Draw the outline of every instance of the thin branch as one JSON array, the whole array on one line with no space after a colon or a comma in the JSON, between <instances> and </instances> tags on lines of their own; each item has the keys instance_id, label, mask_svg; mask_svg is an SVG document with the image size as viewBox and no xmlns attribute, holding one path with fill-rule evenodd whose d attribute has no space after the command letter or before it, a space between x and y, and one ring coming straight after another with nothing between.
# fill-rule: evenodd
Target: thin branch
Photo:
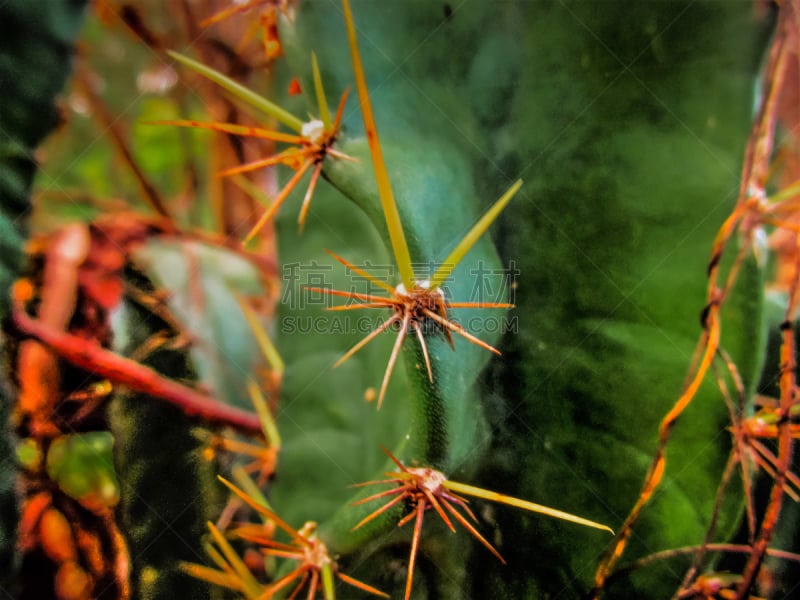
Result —
<instances>
[{"instance_id":1,"label":"thin branch","mask_svg":"<svg viewBox=\"0 0 800 600\"><path fill-rule=\"evenodd\" d=\"M167 208L165 203L157 189L147 177L135 158L121 129L117 118L114 117L108 107L102 99L95 91L90 78L90 74L85 67L79 67L75 77L76 82L84 93L92 108L120 156L130 169L142 192L142 198L154 212L163 217L174 227L172 216Z\"/></svg>"},{"instance_id":2,"label":"thin branch","mask_svg":"<svg viewBox=\"0 0 800 600\"><path fill-rule=\"evenodd\" d=\"M641 558L621 567L610 574L606 581L608 585L628 574L663 560L694 554L699 550L702 546L688 546L657 552ZM748 545L716 543L704 545L707 552L721 553L752 554L752 547ZM800 563L800 554L776 549L768 548L766 554L771 557Z\"/></svg>"},{"instance_id":3,"label":"thin branch","mask_svg":"<svg viewBox=\"0 0 800 600\"><path fill-rule=\"evenodd\" d=\"M101 347L96 341L82 338L51 328L37 319L32 318L17 306L12 312L12 323L20 333L38 340L60 356L82 369L99 375L135 391L153 396L179 407L188 415L194 415L209 422L230 426L248 433L261 434L261 424L257 415L221 403L188 387L163 377L152 369Z\"/></svg>"}]
</instances>

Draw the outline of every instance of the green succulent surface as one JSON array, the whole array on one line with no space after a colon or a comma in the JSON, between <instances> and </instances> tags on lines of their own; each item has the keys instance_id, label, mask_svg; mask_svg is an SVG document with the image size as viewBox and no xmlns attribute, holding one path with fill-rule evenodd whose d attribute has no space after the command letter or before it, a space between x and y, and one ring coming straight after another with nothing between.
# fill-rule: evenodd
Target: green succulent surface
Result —
<instances>
[{"instance_id":1,"label":"green succulent surface","mask_svg":"<svg viewBox=\"0 0 800 600\"><path fill-rule=\"evenodd\" d=\"M454 349L440 331L426 335L434 381L429 380L417 339L408 335L381 409L366 401L379 388L395 337L387 332L335 369L337 359L391 314L383 309L330 312L345 301L307 288L385 294L329 256L329 250L394 286L399 283L357 96L351 93L334 147L357 160L327 158L303 234L298 236L295 214L303 193L296 190L276 218L281 289L277 315L265 325L286 364L276 418L282 441L277 472L266 491L273 510L296 529L312 519L343 571L400 598L403 594L411 526L398 530L395 523L410 508L402 503L354 532L352 527L380 504L352 504L377 490L351 487L394 468L380 449L384 445L409 466L432 466L453 479L567 511L618 528L635 501L656 448L659 422L678 398L701 330L699 317L706 300L706 268L715 233L736 201L742 159L752 117L754 82L769 27L753 16L752 0L552 0L351 2L383 151L415 271L422 280L445 258L486 209L519 177L525 184L497 222L468 253L441 288L452 302L512 302L514 309L452 309L447 315L503 354L498 357L454 334ZM203 456L210 433L198 420L141 393L117 393L110 408L110 434L63 440L64 452L51 456L53 478L74 497L108 492L107 482L119 478L119 523L130 545L134 598L223 598L223 591L187 576L179 561L204 563L205 522L218 518L226 494L214 477L223 467ZM186 345L157 347L143 361L166 376L194 383L222 402L249 409L247 386L267 365L239 302L268 293L261 274L238 253L164 235L147 241L132 254L126 283L162 295L166 321L129 295L112 315L115 351L134 357L156 333L181 333ZM476 500L477 528L507 559L503 566L463 530L452 534L432 517L426 519L412 598L580 598L587 592L610 537L596 530ZM20 271L33 171L32 150L56 123L52 97L61 87L82 11L82 2L9 1L0 10L0 81L21 82L0 95L0 289L7 290ZM730 446L727 411L710 376L673 431L664 481L635 528L624 560L703 541ZM311 52L315 51L331 107L355 80L339 3L305 0L290 5L279 24L285 57L272 74L278 90L297 75L305 92L314 91ZM723 314L722 346L733 357L750 392L758 382L763 346L761 266L749 258ZM609 582L609 598L667 598L677 589L688 562L675 558ZM0 586L13 561L13 464L0 461ZM86 445L114 452L116 475L104 463L92 470L71 467ZM720 536L734 535L743 500L733 493L720 510ZM174 152L136 150L167 181ZM314 94L280 99L294 115L315 114ZM152 129L136 128L137 146L177 147ZM189 118L152 100L136 113L147 118ZM351 588L339 585L340 598L362 597ZM0 318L8 315L7 293L0 300ZM94 194L107 194L109 182L97 182Z\"/></svg>"}]
</instances>

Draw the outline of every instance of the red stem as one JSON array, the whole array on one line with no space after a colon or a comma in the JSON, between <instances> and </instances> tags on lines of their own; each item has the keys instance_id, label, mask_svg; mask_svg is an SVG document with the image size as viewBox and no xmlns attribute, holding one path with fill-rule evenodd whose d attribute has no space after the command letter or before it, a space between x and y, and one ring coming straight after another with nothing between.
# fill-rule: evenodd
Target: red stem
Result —
<instances>
[{"instance_id":1,"label":"red stem","mask_svg":"<svg viewBox=\"0 0 800 600\"><path fill-rule=\"evenodd\" d=\"M19 308L12 310L13 324L19 332L38 340L57 354L80 368L99 375L135 391L153 396L179 407L188 415L195 415L208 422L230 426L248 433L261 433L261 424L257 415L221 403L188 387L163 377L151 368L102 348L96 341L82 338L51 328L39 320L32 318Z\"/></svg>"}]
</instances>

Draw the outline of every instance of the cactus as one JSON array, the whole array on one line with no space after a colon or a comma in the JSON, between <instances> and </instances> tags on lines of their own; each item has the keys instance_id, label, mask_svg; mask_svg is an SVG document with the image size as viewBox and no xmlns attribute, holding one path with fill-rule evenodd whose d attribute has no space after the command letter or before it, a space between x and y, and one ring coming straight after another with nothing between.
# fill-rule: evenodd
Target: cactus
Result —
<instances>
[{"instance_id":1,"label":"cactus","mask_svg":"<svg viewBox=\"0 0 800 600\"><path fill-rule=\"evenodd\" d=\"M766 344L761 305L766 272L758 231L765 225L792 232L796 189L769 180L779 93L796 82L783 72L797 43L792 2L781 5L776 22L755 15L749 1L597 2L401 3L252 0L232 6L183 3L180 23L130 5L101 4L86 33L95 43L119 42L121 24L139 39L125 46L140 74L160 75L169 91L127 107L119 99L133 97L87 46L74 93L110 136L82 172L109 172L106 182L72 175L98 214L116 197L124 199L126 215L60 216L54 186L40 183L36 216L43 234L29 251L28 288L18 285L8 331L44 356L44 389L53 388L57 418L26 410L24 384L15 408L22 482L21 589L32 589L26 564L43 554L51 572L38 589L54 597L96 597L102 587L118 598L229 597L537 598L542 597L748 597L763 561L792 561L772 545L783 495L796 493L786 458L792 447L790 375L783 368L778 400L752 417ZM83 249L69 264L68 304L60 321L48 321L52 275L76 246ZM764 511L732 476L756 477L744 454L773 475ZM751 115L758 60L774 30L758 114ZM94 568L84 537L94 534L116 570ZM26 350L12 352L9 379L24 372ZM791 334L782 335L782 364L792 366ZM791 285L783 329L791 329L795 302ZM55 145L46 149L54 166L70 154ZM52 512L81 519L65 528Z\"/></svg>"}]
</instances>

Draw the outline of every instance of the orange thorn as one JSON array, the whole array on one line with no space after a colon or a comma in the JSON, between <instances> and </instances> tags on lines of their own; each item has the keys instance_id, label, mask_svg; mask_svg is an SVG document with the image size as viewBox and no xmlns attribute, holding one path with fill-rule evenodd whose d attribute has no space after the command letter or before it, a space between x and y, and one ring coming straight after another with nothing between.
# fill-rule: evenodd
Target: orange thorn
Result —
<instances>
[{"instance_id":1,"label":"orange thorn","mask_svg":"<svg viewBox=\"0 0 800 600\"><path fill-rule=\"evenodd\" d=\"M345 353L332 367L336 368L342 364L359 350L388 328L400 318L396 315L394 315L374 330ZM380 403L382 399L380 395L379 400L378 408L380 408Z\"/></svg>"},{"instance_id":2,"label":"orange thorn","mask_svg":"<svg viewBox=\"0 0 800 600\"><path fill-rule=\"evenodd\" d=\"M377 408L380 410L388 385L392 373L409 325L410 318L410 314L406 313L403 318L402 324L393 348L384 377L378 398Z\"/></svg>"},{"instance_id":3,"label":"orange thorn","mask_svg":"<svg viewBox=\"0 0 800 600\"><path fill-rule=\"evenodd\" d=\"M322 170L323 163L320 159L312 173L311 179L304 198L298 218L299 231L302 232L304 227L307 213L310 207L311 200L319 177Z\"/></svg>"},{"instance_id":4,"label":"orange thorn","mask_svg":"<svg viewBox=\"0 0 800 600\"><path fill-rule=\"evenodd\" d=\"M426 342L420 326L418 323L414 322L412 325L416 332L422 350L427 371L430 383L433 383L433 377L431 365Z\"/></svg>"},{"instance_id":5,"label":"orange thorn","mask_svg":"<svg viewBox=\"0 0 800 600\"><path fill-rule=\"evenodd\" d=\"M278 196L247 235L242 243L246 244L252 240L269 220L273 217L282 204L313 162L312 160L307 160L284 187Z\"/></svg>"},{"instance_id":6,"label":"orange thorn","mask_svg":"<svg viewBox=\"0 0 800 600\"><path fill-rule=\"evenodd\" d=\"M498 355L502 355L500 351L466 331L464 328L448 320L443 318L429 309L423 309L423 312L428 316L444 327L460 335L469 341L481 347Z\"/></svg>"},{"instance_id":7,"label":"orange thorn","mask_svg":"<svg viewBox=\"0 0 800 600\"><path fill-rule=\"evenodd\" d=\"M415 562L418 549L424 512L424 507L423 503L419 502L416 508L416 520L412 539L412 543L408 568L407 581L405 593L405 600L409 600L412 586Z\"/></svg>"}]
</instances>

